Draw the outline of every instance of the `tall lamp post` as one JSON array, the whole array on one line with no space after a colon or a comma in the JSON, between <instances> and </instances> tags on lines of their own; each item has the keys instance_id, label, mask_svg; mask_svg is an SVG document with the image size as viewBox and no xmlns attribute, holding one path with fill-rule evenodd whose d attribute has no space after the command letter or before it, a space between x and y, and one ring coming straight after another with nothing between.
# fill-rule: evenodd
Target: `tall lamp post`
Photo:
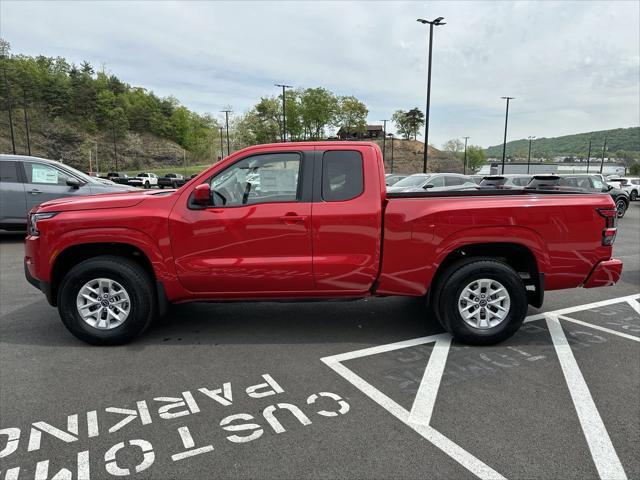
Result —
<instances>
[{"instance_id":1,"label":"tall lamp post","mask_svg":"<svg viewBox=\"0 0 640 480\"><path fill-rule=\"evenodd\" d=\"M602 151L602 157L601 161L600 172L598 173L602 174L603 170L604 161L604 157L607 143L607 139L605 135Z\"/></svg>"},{"instance_id":2,"label":"tall lamp post","mask_svg":"<svg viewBox=\"0 0 640 480\"><path fill-rule=\"evenodd\" d=\"M282 141L286 143L286 96L285 94L286 88L292 88L292 86L283 84L273 84L278 87L282 87L282 109L283 113L282 115L283 119L282 130Z\"/></svg>"},{"instance_id":3,"label":"tall lamp post","mask_svg":"<svg viewBox=\"0 0 640 480\"><path fill-rule=\"evenodd\" d=\"M592 144L592 139L590 139L589 142L588 152L587 159L587 173L589 173L590 161L591 150Z\"/></svg>"},{"instance_id":4,"label":"tall lamp post","mask_svg":"<svg viewBox=\"0 0 640 480\"><path fill-rule=\"evenodd\" d=\"M423 19L417 19L418 22L424 25L429 24L429 36L428 59L427 86L426 114L425 117L425 135L423 159L423 173L427 173L428 157L428 135L430 126L429 124L430 102L431 82L432 60L433 29L434 26L439 26L447 24L443 22L442 23L443 17L438 17L431 21Z\"/></svg>"},{"instance_id":5,"label":"tall lamp post","mask_svg":"<svg viewBox=\"0 0 640 480\"><path fill-rule=\"evenodd\" d=\"M390 164L391 169L391 173L394 173L394 135L393 133L389 133L388 135L391 139L391 166Z\"/></svg>"},{"instance_id":6,"label":"tall lamp post","mask_svg":"<svg viewBox=\"0 0 640 480\"><path fill-rule=\"evenodd\" d=\"M532 140L536 138L535 136L530 136L528 137L529 143L528 153L527 170L527 174L531 173L530 172L531 151L532 145Z\"/></svg>"},{"instance_id":7,"label":"tall lamp post","mask_svg":"<svg viewBox=\"0 0 640 480\"><path fill-rule=\"evenodd\" d=\"M506 99L506 109L505 120L504 137L502 157L502 172L500 173L504 174L505 168L506 150L507 128L508 121L509 103L511 99L515 99L512 97L505 96L500 98L505 99Z\"/></svg>"},{"instance_id":8,"label":"tall lamp post","mask_svg":"<svg viewBox=\"0 0 640 480\"><path fill-rule=\"evenodd\" d=\"M224 110L220 113L225 113L226 131L227 151L227 156L230 155L230 150L229 129L229 114L233 112L230 110Z\"/></svg>"},{"instance_id":9,"label":"tall lamp post","mask_svg":"<svg viewBox=\"0 0 640 480\"><path fill-rule=\"evenodd\" d=\"M222 159L224 158L224 154L223 137L223 126L219 127L220 133L220 149L221 147L220 159Z\"/></svg>"},{"instance_id":10,"label":"tall lamp post","mask_svg":"<svg viewBox=\"0 0 640 480\"><path fill-rule=\"evenodd\" d=\"M463 173L466 174L467 168L467 142L470 137L468 136L464 136L466 137L463 137L465 141L464 148L464 154L463 169Z\"/></svg>"},{"instance_id":11,"label":"tall lamp post","mask_svg":"<svg viewBox=\"0 0 640 480\"><path fill-rule=\"evenodd\" d=\"M384 164L386 152L386 135L387 137L386 130L386 125L387 121L390 121L387 119L382 119L384 120L379 120L383 122L383 147L382 151L383 157L383 164Z\"/></svg>"}]
</instances>

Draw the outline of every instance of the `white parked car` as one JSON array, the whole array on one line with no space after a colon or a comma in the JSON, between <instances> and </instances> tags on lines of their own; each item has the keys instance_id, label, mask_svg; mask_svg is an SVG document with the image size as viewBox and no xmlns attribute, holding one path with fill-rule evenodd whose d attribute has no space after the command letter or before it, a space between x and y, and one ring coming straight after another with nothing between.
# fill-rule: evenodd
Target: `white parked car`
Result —
<instances>
[{"instance_id":1,"label":"white parked car","mask_svg":"<svg viewBox=\"0 0 640 480\"><path fill-rule=\"evenodd\" d=\"M622 177L627 181L627 185L630 185L630 192L629 190L630 199L634 201L640 197L640 177Z\"/></svg>"},{"instance_id":2,"label":"white parked car","mask_svg":"<svg viewBox=\"0 0 640 480\"><path fill-rule=\"evenodd\" d=\"M387 188L387 192L394 193L424 191L434 192L439 191L458 190L477 186L471 177L465 175L450 173L424 174L420 173L409 176L399 181L393 185Z\"/></svg>"},{"instance_id":3,"label":"white parked car","mask_svg":"<svg viewBox=\"0 0 640 480\"><path fill-rule=\"evenodd\" d=\"M130 185L145 188L151 188L158 185L158 177L155 173L143 172L134 177L129 178L128 183Z\"/></svg>"}]
</instances>

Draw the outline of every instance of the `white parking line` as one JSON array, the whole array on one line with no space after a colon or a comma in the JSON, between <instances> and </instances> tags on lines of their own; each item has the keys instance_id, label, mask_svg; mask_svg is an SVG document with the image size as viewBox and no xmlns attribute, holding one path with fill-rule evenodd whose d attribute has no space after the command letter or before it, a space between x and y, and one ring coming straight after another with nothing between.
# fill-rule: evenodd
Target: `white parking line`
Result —
<instances>
[{"instance_id":1,"label":"white parking line","mask_svg":"<svg viewBox=\"0 0 640 480\"><path fill-rule=\"evenodd\" d=\"M595 324L590 323L572 318L568 317L564 315L556 315L559 319L577 324L618 336L638 342L640 342L640 337L635 336L627 334Z\"/></svg>"},{"instance_id":2,"label":"white parking line","mask_svg":"<svg viewBox=\"0 0 640 480\"><path fill-rule=\"evenodd\" d=\"M593 459L601 479L627 479L626 475L593 399L568 342L557 314L546 314L546 321L574 406Z\"/></svg>"},{"instance_id":3,"label":"white parking line","mask_svg":"<svg viewBox=\"0 0 640 480\"><path fill-rule=\"evenodd\" d=\"M449 334L445 333L372 347L322 358L323 362L394 416L442 451L481 479L504 479L504 477L430 425L432 415L452 340ZM528 316L524 322L546 320L552 341L587 443L600 477L609 480L627 479L622 466L562 328L560 320L572 322L636 341L640 338L610 329L571 318L567 314L625 302L631 305L636 312L640 313L640 307L635 301L640 295L636 294ZM430 343L435 343L410 412L340 362Z\"/></svg>"},{"instance_id":4,"label":"white parking line","mask_svg":"<svg viewBox=\"0 0 640 480\"><path fill-rule=\"evenodd\" d=\"M423 344L436 342L441 344L436 362L441 362L443 355L445 360L452 338L447 334L429 336L360 350L323 358L321 360L327 365L394 416L475 475L482 479L491 480L507 480L503 476L465 450L440 432L428 425L410 422L410 412L345 366L340 362L348 360ZM420 390L433 389L432 399L435 403L441 376L434 379L425 373ZM436 381L436 386L425 383L425 379L428 380L432 379ZM433 352L428 362L433 361ZM432 367L432 372L440 369ZM429 408L432 412L433 405Z\"/></svg>"}]
</instances>

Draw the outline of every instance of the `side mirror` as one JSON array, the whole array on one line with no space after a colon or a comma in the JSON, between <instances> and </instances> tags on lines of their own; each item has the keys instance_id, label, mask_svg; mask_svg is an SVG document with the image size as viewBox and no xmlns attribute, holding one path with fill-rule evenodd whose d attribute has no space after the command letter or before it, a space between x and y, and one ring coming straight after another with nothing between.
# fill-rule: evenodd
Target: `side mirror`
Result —
<instances>
[{"instance_id":1,"label":"side mirror","mask_svg":"<svg viewBox=\"0 0 640 480\"><path fill-rule=\"evenodd\" d=\"M427 184L422 188L425 189L429 189L434 187L434 185L432 184Z\"/></svg>"},{"instance_id":2,"label":"side mirror","mask_svg":"<svg viewBox=\"0 0 640 480\"><path fill-rule=\"evenodd\" d=\"M77 189L83 184L77 179L69 177L66 181L66 185L73 188L73 189Z\"/></svg>"},{"instance_id":3,"label":"side mirror","mask_svg":"<svg viewBox=\"0 0 640 480\"><path fill-rule=\"evenodd\" d=\"M211 205L211 194L210 185L207 183L197 185L194 190L194 195L193 202L197 205L206 206Z\"/></svg>"}]
</instances>

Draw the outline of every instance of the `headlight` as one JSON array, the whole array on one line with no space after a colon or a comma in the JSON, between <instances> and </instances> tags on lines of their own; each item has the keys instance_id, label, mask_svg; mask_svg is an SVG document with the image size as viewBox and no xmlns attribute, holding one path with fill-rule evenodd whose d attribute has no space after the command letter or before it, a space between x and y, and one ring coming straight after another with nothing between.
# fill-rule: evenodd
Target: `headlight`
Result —
<instances>
[{"instance_id":1,"label":"headlight","mask_svg":"<svg viewBox=\"0 0 640 480\"><path fill-rule=\"evenodd\" d=\"M40 233L37 228L37 223L39 220L52 218L58 214L58 212L53 212L49 213L35 213L30 215L29 222L29 234L33 236L38 236Z\"/></svg>"}]
</instances>

